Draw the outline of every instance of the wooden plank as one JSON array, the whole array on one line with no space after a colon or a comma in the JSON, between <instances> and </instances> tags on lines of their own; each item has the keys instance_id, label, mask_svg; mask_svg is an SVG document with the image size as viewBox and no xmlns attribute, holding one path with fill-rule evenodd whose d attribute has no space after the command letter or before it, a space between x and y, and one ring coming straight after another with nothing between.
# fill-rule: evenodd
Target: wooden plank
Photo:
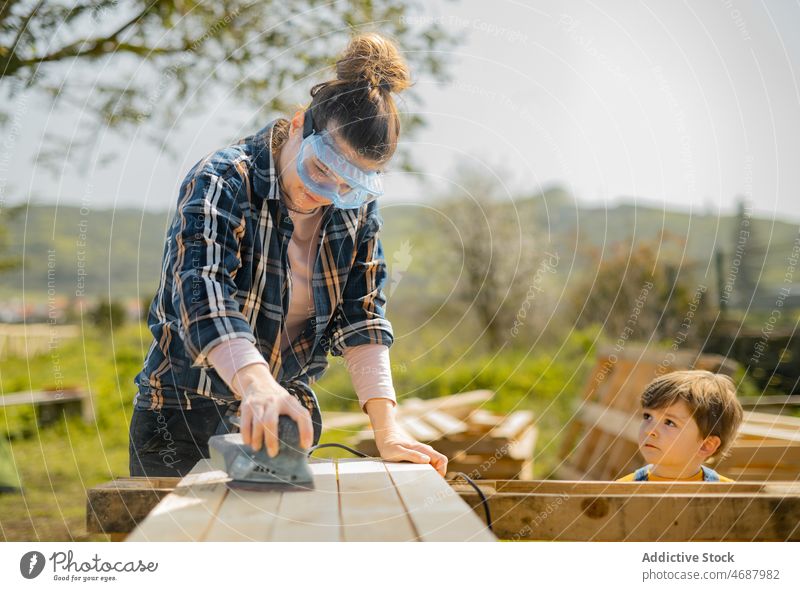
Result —
<instances>
[{"instance_id":1,"label":"wooden plank","mask_svg":"<svg viewBox=\"0 0 800 591\"><path fill-rule=\"evenodd\" d=\"M413 438L423 442L431 442L441 438L440 432L424 422L421 418L413 416L397 416L397 424L408 433Z\"/></svg>"},{"instance_id":2,"label":"wooden plank","mask_svg":"<svg viewBox=\"0 0 800 591\"><path fill-rule=\"evenodd\" d=\"M755 467L729 467L724 469L726 476L735 480L753 480L774 482L775 481L786 481L795 480L799 477L797 469L784 469L780 467L761 468Z\"/></svg>"},{"instance_id":3,"label":"wooden plank","mask_svg":"<svg viewBox=\"0 0 800 591\"><path fill-rule=\"evenodd\" d=\"M473 479L507 479L520 478L521 473L525 471L525 477L530 477L529 471L525 469L531 462L507 457L489 458L482 456L461 453L453 457L448 463L448 473L463 472Z\"/></svg>"},{"instance_id":4,"label":"wooden plank","mask_svg":"<svg viewBox=\"0 0 800 591\"><path fill-rule=\"evenodd\" d=\"M429 399L407 398L398 404L398 416L414 416L425 415L429 413L444 413L456 420L463 420L471 411L475 407L485 403L495 394L489 390L478 390ZM323 423L328 428L349 428L369 424L369 417L364 413L330 412L332 413L323 413Z\"/></svg>"},{"instance_id":5,"label":"wooden plank","mask_svg":"<svg viewBox=\"0 0 800 591\"><path fill-rule=\"evenodd\" d=\"M503 421L503 416L495 414L487 410L479 408L471 412L468 416L466 420L470 426L487 428L487 430L495 427Z\"/></svg>"},{"instance_id":6,"label":"wooden plank","mask_svg":"<svg viewBox=\"0 0 800 591\"><path fill-rule=\"evenodd\" d=\"M519 434L527 427L533 423L534 415L532 411L526 410L514 411L509 415L497 426L491 431L489 435L494 438L511 440L516 439Z\"/></svg>"},{"instance_id":7,"label":"wooden plank","mask_svg":"<svg viewBox=\"0 0 800 591\"><path fill-rule=\"evenodd\" d=\"M754 411L744 411L744 422L751 424L758 424L768 426L800 431L800 418L791 416L786 416Z\"/></svg>"},{"instance_id":8,"label":"wooden plank","mask_svg":"<svg viewBox=\"0 0 800 591\"><path fill-rule=\"evenodd\" d=\"M515 459L528 460L532 460L538 435L538 431L535 425L531 425L521 433L508 447L508 456Z\"/></svg>"},{"instance_id":9,"label":"wooden plank","mask_svg":"<svg viewBox=\"0 0 800 591\"><path fill-rule=\"evenodd\" d=\"M273 529L283 494L291 493L254 491L230 489L209 528L203 541L269 541L272 537Z\"/></svg>"},{"instance_id":10,"label":"wooden plank","mask_svg":"<svg viewBox=\"0 0 800 591\"><path fill-rule=\"evenodd\" d=\"M399 494L414 525L421 541L496 541L495 537L471 509L435 471L430 465L386 462L384 465Z\"/></svg>"},{"instance_id":11,"label":"wooden plank","mask_svg":"<svg viewBox=\"0 0 800 591\"><path fill-rule=\"evenodd\" d=\"M768 439L784 440L795 443L800 443L800 430L796 430L769 426L758 424L743 423L739 429L739 435L742 436L756 437Z\"/></svg>"},{"instance_id":12,"label":"wooden plank","mask_svg":"<svg viewBox=\"0 0 800 591\"><path fill-rule=\"evenodd\" d=\"M778 494L800 496L800 482L720 482L716 483L694 482L623 482L544 480L499 480L477 480L476 484L483 489L498 492L530 493L578 495L617 494L676 494L680 495L737 493L742 494ZM473 489L460 480L454 480L449 483L458 492L468 492Z\"/></svg>"},{"instance_id":13,"label":"wooden plank","mask_svg":"<svg viewBox=\"0 0 800 591\"><path fill-rule=\"evenodd\" d=\"M408 402L414 401L414 407L408 412L413 413L427 412L431 410L436 410L446 412L460 419L464 418L475 408L487 402L495 395L491 390L475 390L441 397L422 400L418 399L408 399ZM406 401L400 403L401 410Z\"/></svg>"},{"instance_id":14,"label":"wooden plank","mask_svg":"<svg viewBox=\"0 0 800 591\"><path fill-rule=\"evenodd\" d=\"M381 461L369 460L338 460L337 464L342 525L342 536L345 541L417 541L417 535L394 485Z\"/></svg>"},{"instance_id":15,"label":"wooden plank","mask_svg":"<svg viewBox=\"0 0 800 591\"><path fill-rule=\"evenodd\" d=\"M587 424L587 432L592 433L598 432L603 434L603 439L595 439L593 448L582 442L583 452L582 458L585 463L580 468L593 479L610 479L616 476L622 466L628 466L632 460L629 450L617 450L619 446L625 442L638 443L638 424L635 416L627 412L608 407L592 402L585 402L579 410L580 419Z\"/></svg>"},{"instance_id":16,"label":"wooden plank","mask_svg":"<svg viewBox=\"0 0 800 591\"><path fill-rule=\"evenodd\" d=\"M283 493L278 515L271 538L276 541L343 541L340 515L336 460L323 460L310 464L314 475L314 491L301 490Z\"/></svg>"},{"instance_id":17,"label":"wooden plank","mask_svg":"<svg viewBox=\"0 0 800 591\"><path fill-rule=\"evenodd\" d=\"M611 435L619 436L628 441L634 442L638 442L638 437L639 423L635 415L622 411L607 407L596 403L588 402L583 404L579 410L579 414L582 421L586 423L590 429L596 429L601 430Z\"/></svg>"},{"instance_id":18,"label":"wooden plank","mask_svg":"<svg viewBox=\"0 0 800 591\"><path fill-rule=\"evenodd\" d=\"M699 495L629 494L566 495L562 493L554 494L497 493L488 497L496 535L503 539L522 540L596 541L800 541L800 497L794 496L741 494L731 493ZM479 517L484 515L476 493L461 493Z\"/></svg>"},{"instance_id":19,"label":"wooden plank","mask_svg":"<svg viewBox=\"0 0 800 591\"><path fill-rule=\"evenodd\" d=\"M173 493L165 497L136 528L126 540L133 542L156 541L199 541L203 539L226 495L227 489L226 483L229 479L224 472L214 470L207 460L201 460L179 483Z\"/></svg>"},{"instance_id":20,"label":"wooden plank","mask_svg":"<svg viewBox=\"0 0 800 591\"><path fill-rule=\"evenodd\" d=\"M771 409L774 408L789 409L787 410L795 409L797 405L800 405L800 396L794 395L768 395L766 396L740 396L739 400L743 407L748 408L750 407L760 409L767 407Z\"/></svg>"},{"instance_id":21,"label":"wooden plank","mask_svg":"<svg viewBox=\"0 0 800 591\"><path fill-rule=\"evenodd\" d=\"M346 429L364 426L369 423L369 416L362 412L324 412L322 415L322 422L326 429Z\"/></svg>"},{"instance_id":22,"label":"wooden plank","mask_svg":"<svg viewBox=\"0 0 800 591\"><path fill-rule=\"evenodd\" d=\"M436 410L430 410L421 415L421 418L444 436L447 437L468 431L468 426L462 421L444 412Z\"/></svg>"},{"instance_id":23,"label":"wooden plank","mask_svg":"<svg viewBox=\"0 0 800 591\"><path fill-rule=\"evenodd\" d=\"M88 396L85 391L75 388L68 388L60 390L49 390L27 391L7 394L0 396L0 408L4 407L29 404L40 405L62 404L74 401L81 402Z\"/></svg>"},{"instance_id":24,"label":"wooden plank","mask_svg":"<svg viewBox=\"0 0 800 591\"><path fill-rule=\"evenodd\" d=\"M722 471L728 467L759 467L764 468L775 467L794 468L800 470L800 445L769 441L739 440L730 450L727 456L714 465Z\"/></svg>"},{"instance_id":25,"label":"wooden plank","mask_svg":"<svg viewBox=\"0 0 800 591\"><path fill-rule=\"evenodd\" d=\"M86 515L86 532L110 534L131 532L139 522L143 521L155 505L174 490L181 478L156 478L130 477L116 480L90 488L87 492Z\"/></svg>"}]
</instances>

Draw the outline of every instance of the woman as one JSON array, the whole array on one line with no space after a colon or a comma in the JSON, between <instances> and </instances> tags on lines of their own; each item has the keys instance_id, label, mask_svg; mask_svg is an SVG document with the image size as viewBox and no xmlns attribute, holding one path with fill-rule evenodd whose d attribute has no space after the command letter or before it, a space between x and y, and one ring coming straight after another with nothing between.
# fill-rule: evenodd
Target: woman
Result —
<instances>
[{"instance_id":1,"label":"woman","mask_svg":"<svg viewBox=\"0 0 800 591\"><path fill-rule=\"evenodd\" d=\"M297 421L303 448L318 443L322 425L316 397L309 386L327 369L327 353L343 355L363 411L368 414L382 458L430 464L444 476L448 459L429 446L404 436L397 428L388 350L393 341L392 326L384 316L386 269L379 233L381 223L376 200L382 193L381 171L394 153L401 125L392 95L410 86L408 69L393 43L378 33L354 36L336 66L337 78L311 88L312 103L289 120L275 119L257 133L205 157L191 169L181 185L176 214L166 240L160 285L149 311L148 322L154 337L141 372L135 377L138 388L130 428L130 474L152 476L185 475L201 457L208 457L208 437L233 428L226 418L239 413L243 440L257 450L264 444L270 457L277 453L277 418L283 413Z\"/></svg>"}]
</instances>

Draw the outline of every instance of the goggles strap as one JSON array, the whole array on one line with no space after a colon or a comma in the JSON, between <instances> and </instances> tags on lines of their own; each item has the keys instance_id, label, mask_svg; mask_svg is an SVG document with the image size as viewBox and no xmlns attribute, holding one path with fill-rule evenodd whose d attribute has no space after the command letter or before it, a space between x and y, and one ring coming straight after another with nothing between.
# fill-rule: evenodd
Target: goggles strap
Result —
<instances>
[{"instance_id":1,"label":"goggles strap","mask_svg":"<svg viewBox=\"0 0 800 591\"><path fill-rule=\"evenodd\" d=\"M303 140L314 132L314 123L312 113L312 109L309 107L305 112L304 121Z\"/></svg>"}]
</instances>

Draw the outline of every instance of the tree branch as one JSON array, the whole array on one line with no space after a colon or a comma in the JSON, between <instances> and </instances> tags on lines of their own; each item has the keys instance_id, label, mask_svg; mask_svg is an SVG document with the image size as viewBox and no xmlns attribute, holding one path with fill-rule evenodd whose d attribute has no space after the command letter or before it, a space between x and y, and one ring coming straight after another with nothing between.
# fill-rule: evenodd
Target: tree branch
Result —
<instances>
[{"instance_id":1,"label":"tree branch","mask_svg":"<svg viewBox=\"0 0 800 591\"><path fill-rule=\"evenodd\" d=\"M44 2L44 0L39 0L39 1L30 13L24 18L12 44L10 46L11 55L14 55L16 52L16 48L23 34L26 30L28 25L39 9L40 9ZM9 61L11 58L9 56Z\"/></svg>"},{"instance_id":2,"label":"tree branch","mask_svg":"<svg viewBox=\"0 0 800 591\"><path fill-rule=\"evenodd\" d=\"M108 38L104 38L91 41L87 39L81 40L63 48L56 52L46 56L19 61L21 66L29 66L71 58L99 57L107 54L123 52L131 53L140 56L156 55L157 56L178 54L186 51L187 47L171 48L156 48L135 44L118 42ZM91 42L91 48L81 52L81 46ZM112 43L111 47L105 46Z\"/></svg>"}]
</instances>

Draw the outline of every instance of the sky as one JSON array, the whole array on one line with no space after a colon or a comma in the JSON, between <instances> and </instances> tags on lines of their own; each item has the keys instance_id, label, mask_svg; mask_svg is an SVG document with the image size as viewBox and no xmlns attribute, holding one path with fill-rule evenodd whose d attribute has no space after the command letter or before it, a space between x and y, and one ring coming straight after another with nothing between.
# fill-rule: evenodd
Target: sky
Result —
<instances>
[{"instance_id":1,"label":"sky","mask_svg":"<svg viewBox=\"0 0 800 591\"><path fill-rule=\"evenodd\" d=\"M496 180L499 195L530 195L559 184L583 204L598 207L627 203L712 214L732 213L739 199L747 200L758 214L776 219L800 220L800 93L797 82L800 59L800 3L780 0L765 2L730 0L696 2L654 1L555 2L492 1L429 2L411 18L436 19L462 41L449 58L451 79L447 84L427 76L414 77L427 127L402 141L422 168L416 175L393 171L388 176L385 203L426 202L457 187L456 166L461 163ZM82 124L79 112L52 111L48 102L22 96L14 107L19 132L4 141L3 189L9 201L80 204L96 208L129 207L162 210L173 206L184 173L202 156L263 126L250 111L234 103L224 88L197 98L209 104L202 116L187 118L169 137L178 157L163 155L142 134L125 138L103 133L86 162L71 161L54 175L33 163L48 130L69 136ZM118 153L120 158L104 164L99 157L106 153Z\"/></svg>"}]
</instances>

